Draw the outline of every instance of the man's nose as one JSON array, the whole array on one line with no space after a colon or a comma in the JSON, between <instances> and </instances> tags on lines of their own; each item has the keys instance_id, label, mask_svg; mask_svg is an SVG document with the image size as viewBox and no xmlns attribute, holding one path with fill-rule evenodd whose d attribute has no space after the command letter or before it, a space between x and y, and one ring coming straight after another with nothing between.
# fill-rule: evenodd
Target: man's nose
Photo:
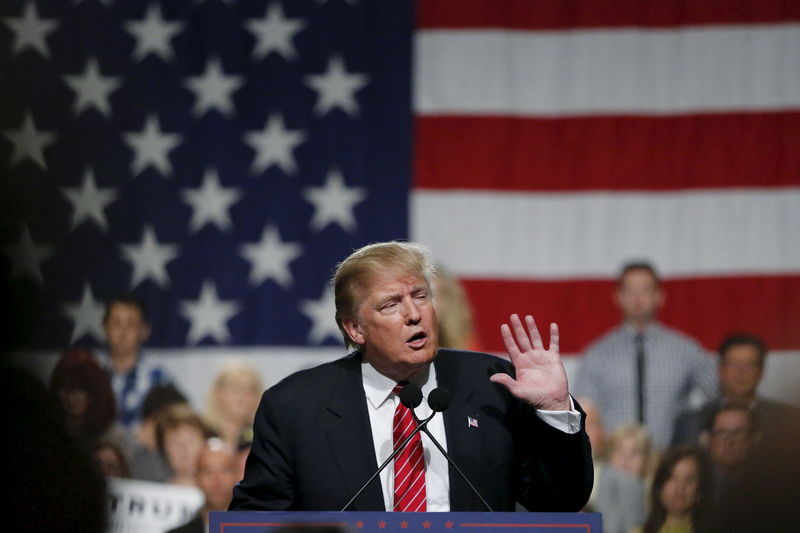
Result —
<instances>
[{"instance_id":1,"label":"man's nose","mask_svg":"<svg viewBox=\"0 0 800 533\"><path fill-rule=\"evenodd\" d=\"M420 310L417 304L413 298L407 298L404 302L404 310L406 322L408 324L414 324L418 323L421 319L421 315Z\"/></svg>"}]
</instances>

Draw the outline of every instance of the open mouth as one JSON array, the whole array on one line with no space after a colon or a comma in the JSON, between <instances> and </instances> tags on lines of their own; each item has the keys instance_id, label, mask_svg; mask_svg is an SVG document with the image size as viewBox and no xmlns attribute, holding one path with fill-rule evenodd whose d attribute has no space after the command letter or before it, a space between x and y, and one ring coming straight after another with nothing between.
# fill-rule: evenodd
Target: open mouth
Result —
<instances>
[{"instance_id":1,"label":"open mouth","mask_svg":"<svg viewBox=\"0 0 800 533\"><path fill-rule=\"evenodd\" d=\"M423 347L426 343L427 339L427 334L424 332L418 332L410 337L406 342L410 346L413 348L419 348Z\"/></svg>"}]
</instances>

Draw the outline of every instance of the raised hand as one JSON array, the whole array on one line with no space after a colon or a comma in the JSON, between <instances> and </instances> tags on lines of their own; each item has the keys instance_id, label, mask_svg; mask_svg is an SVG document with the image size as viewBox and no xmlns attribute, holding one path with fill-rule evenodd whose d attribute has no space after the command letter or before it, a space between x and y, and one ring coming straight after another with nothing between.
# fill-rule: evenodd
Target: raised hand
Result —
<instances>
[{"instance_id":1,"label":"raised hand","mask_svg":"<svg viewBox=\"0 0 800 533\"><path fill-rule=\"evenodd\" d=\"M510 318L511 325L501 324L501 333L506 350L515 369L516 379L507 374L498 373L491 376L490 380L505 386L512 395L530 404L538 409L558 411L570 409L567 378L559 353L559 336L557 324L551 323L549 348L545 350L538 329L532 316L526 314L524 327L518 315L513 313Z\"/></svg>"}]
</instances>

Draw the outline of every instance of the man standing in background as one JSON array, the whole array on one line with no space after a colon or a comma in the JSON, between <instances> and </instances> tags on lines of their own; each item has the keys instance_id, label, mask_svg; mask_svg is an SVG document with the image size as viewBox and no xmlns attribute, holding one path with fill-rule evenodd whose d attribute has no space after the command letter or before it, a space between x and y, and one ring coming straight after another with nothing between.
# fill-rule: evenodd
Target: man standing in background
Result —
<instances>
[{"instance_id":1,"label":"man standing in background","mask_svg":"<svg viewBox=\"0 0 800 533\"><path fill-rule=\"evenodd\" d=\"M715 397L717 389L714 363L694 340L659 323L656 315L666 300L658 274L650 264L641 262L625 264L618 279L615 301L623 316L623 323L605 335L587 350L578 369L574 386L575 394L593 399L603 412L606 424L611 430L623 423L639 423L646 426L656 446L662 448L669 444L675 419L686 405L686 401L694 390L699 390L706 400Z\"/></svg>"}]
</instances>

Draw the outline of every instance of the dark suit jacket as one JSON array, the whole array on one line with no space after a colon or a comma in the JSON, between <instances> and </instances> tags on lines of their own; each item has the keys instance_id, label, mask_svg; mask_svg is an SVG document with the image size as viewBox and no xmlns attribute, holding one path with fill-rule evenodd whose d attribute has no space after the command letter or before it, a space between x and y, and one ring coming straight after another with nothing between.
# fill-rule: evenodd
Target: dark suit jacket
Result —
<instances>
[{"instance_id":1,"label":"dark suit jacket","mask_svg":"<svg viewBox=\"0 0 800 533\"><path fill-rule=\"evenodd\" d=\"M361 355L355 352L346 357L290 376L264 393L254 421L254 441L247 461L244 479L234 488L231 510L339 510L377 469L367 405L361 377ZM537 417L534 409L513 398L502 386L491 383L487 377L498 371L514 373L507 361L484 354L440 349L434 361L438 384L452 392L451 406L444 414L448 453L495 511L512 511L516 500L530 510L577 511L586 503L591 490L593 473L589 441L583 429L577 434L567 434L549 426ZM451 511L484 511L484 507L451 466L449 472ZM379 479L376 478L348 510L370 511L385 510ZM468 427L467 417L478 419L478 428Z\"/></svg>"}]
</instances>

